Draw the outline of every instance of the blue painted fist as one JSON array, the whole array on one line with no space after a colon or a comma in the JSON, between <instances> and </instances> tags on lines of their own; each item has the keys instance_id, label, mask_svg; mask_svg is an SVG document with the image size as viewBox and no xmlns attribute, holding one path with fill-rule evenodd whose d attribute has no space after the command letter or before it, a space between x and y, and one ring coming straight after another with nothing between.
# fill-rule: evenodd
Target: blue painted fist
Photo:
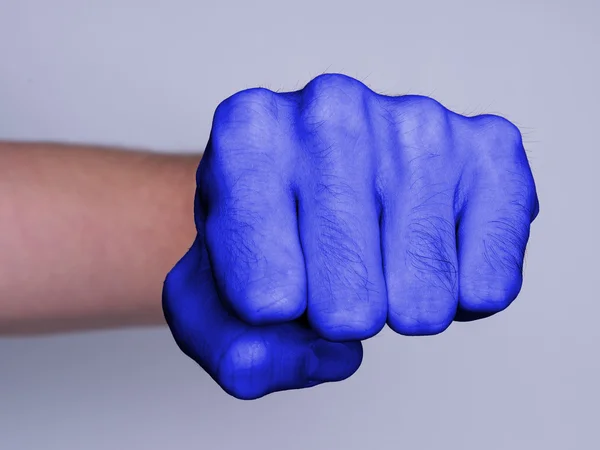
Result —
<instances>
[{"instance_id":1,"label":"blue painted fist","mask_svg":"<svg viewBox=\"0 0 600 450\"><path fill-rule=\"evenodd\" d=\"M539 211L535 187L518 128L499 116L485 115L468 118L450 111L434 100L423 96L390 97L377 94L358 81L338 73L317 77L299 92L277 93L261 88L242 91L223 101L215 112L210 139L198 170L195 209L197 237L191 249L167 276L163 292L164 313L180 348L196 361L229 393L241 399L257 398L273 391L305 387L346 378L359 368L362 358L361 340L377 334L386 324L403 335L428 335L443 332L453 320L470 320L488 316L506 308L521 289L523 259L531 223Z\"/></svg>"}]
</instances>

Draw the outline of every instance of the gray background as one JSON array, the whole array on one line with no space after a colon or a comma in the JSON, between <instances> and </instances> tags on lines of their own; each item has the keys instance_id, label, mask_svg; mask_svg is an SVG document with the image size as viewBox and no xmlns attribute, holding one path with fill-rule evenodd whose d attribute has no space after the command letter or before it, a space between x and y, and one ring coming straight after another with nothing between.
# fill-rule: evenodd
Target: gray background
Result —
<instances>
[{"instance_id":1,"label":"gray background","mask_svg":"<svg viewBox=\"0 0 600 450\"><path fill-rule=\"evenodd\" d=\"M343 72L364 81L375 90L389 94L418 93L432 96L463 114L496 113L504 115L522 128L539 190L542 212L533 226L522 294L506 312L478 323L452 325L448 331L436 337L406 338L387 331L366 342L363 367L346 382L273 395L249 403L227 397L194 363L179 352L166 328L87 333L35 338L0 339L0 448L5 449L404 449L600 449L598 430L600 364L598 360L600 300L598 293L598 171L600 4L596 1L466 1L284 1L0 0L0 138L79 141L192 151L204 148L214 108L222 99L239 90L260 85L274 89L295 90L323 71Z\"/></svg>"}]
</instances>

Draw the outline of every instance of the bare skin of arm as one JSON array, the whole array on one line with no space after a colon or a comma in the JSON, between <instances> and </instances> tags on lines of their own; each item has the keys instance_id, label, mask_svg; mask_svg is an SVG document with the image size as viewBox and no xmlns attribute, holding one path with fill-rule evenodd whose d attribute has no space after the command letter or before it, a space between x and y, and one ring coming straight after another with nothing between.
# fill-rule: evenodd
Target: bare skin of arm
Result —
<instances>
[{"instance_id":1,"label":"bare skin of arm","mask_svg":"<svg viewBox=\"0 0 600 450\"><path fill-rule=\"evenodd\" d=\"M5 143L0 143L0 335L43 333L129 326L162 324L161 291L165 275L186 251L194 239L193 198L195 190L195 174L201 155L172 155L84 146L37 143Z\"/></svg>"}]
</instances>

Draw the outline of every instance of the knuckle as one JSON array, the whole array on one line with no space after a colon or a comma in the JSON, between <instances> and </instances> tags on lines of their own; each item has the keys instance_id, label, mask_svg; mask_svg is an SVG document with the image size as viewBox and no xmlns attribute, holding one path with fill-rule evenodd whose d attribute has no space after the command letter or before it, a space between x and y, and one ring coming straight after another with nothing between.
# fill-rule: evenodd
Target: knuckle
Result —
<instances>
[{"instance_id":1,"label":"knuckle","mask_svg":"<svg viewBox=\"0 0 600 450\"><path fill-rule=\"evenodd\" d=\"M228 155L234 152L246 151L253 149L260 148L260 145L247 145L255 143L261 143L269 139L278 116L277 94L265 88L252 88L237 93L222 101L217 107L214 113L211 134L212 149L218 156L224 154Z\"/></svg>"},{"instance_id":2,"label":"knuckle","mask_svg":"<svg viewBox=\"0 0 600 450\"><path fill-rule=\"evenodd\" d=\"M398 137L398 148L402 149L401 158L411 167L427 167L441 155L446 162L452 148L450 144L452 135L451 122L449 118L449 112L441 103L430 97L415 95L409 95L396 98L391 113L394 117L395 131Z\"/></svg>"},{"instance_id":3,"label":"knuckle","mask_svg":"<svg viewBox=\"0 0 600 450\"><path fill-rule=\"evenodd\" d=\"M446 131L449 123L448 114L448 110L439 102L431 97L416 95L411 95L398 98L398 106L401 110L399 125L403 131L419 131L419 134L425 137L438 134Z\"/></svg>"},{"instance_id":4,"label":"knuckle","mask_svg":"<svg viewBox=\"0 0 600 450\"><path fill-rule=\"evenodd\" d=\"M270 361L268 344L257 333L247 332L237 338L230 344L220 360L217 377L222 388L231 395L237 398L244 399L258 398L266 393L266 381L270 372Z\"/></svg>"},{"instance_id":5,"label":"knuckle","mask_svg":"<svg viewBox=\"0 0 600 450\"><path fill-rule=\"evenodd\" d=\"M207 148L206 156L201 163L204 177L211 180L219 179L219 183L210 183L207 191L216 189L220 185L225 192L247 192L248 196L255 195L261 183L274 182L282 170L287 172L290 156L282 152L284 147L279 141L279 129L281 121L279 118L277 94L265 88L253 88L235 94L222 102L217 108L214 115L209 144Z\"/></svg>"},{"instance_id":6,"label":"knuckle","mask_svg":"<svg viewBox=\"0 0 600 450\"><path fill-rule=\"evenodd\" d=\"M472 173L491 175L490 182L498 192L499 197L505 202L510 201L509 213L517 223L527 226L535 217L536 211L539 206L534 179L523 144L521 132L516 125L501 116L491 115L483 115L468 119L475 128L471 129L473 137L471 147L473 159ZM523 235L527 236L528 231L524 230Z\"/></svg>"},{"instance_id":7,"label":"knuckle","mask_svg":"<svg viewBox=\"0 0 600 450\"><path fill-rule=\"evenodd\" d=\"M366 86L359 81L345 75L337 74L323 74L316 77L307 84L302 91L302 100L300 109L300 118L303 125L310 131L316 132L325 129L329 132L336 130L343 131L353 130L357 131L366 114L366 97L370 91Z\"/></svg>"},{"instance_id":8,"label":"knuckle","mask_svg":"<svg viewBox=\"0 0 600 450\"><path fill-rule=\"evenodd\" d=\"M447 109L438 101L431 97L425 96L415 95L414 102L412 105L413 113L417 114L422 117L426 120L437 120L446 118Z\"/></svg>"},{"instance_id":9,"label":"knuckle","mask_svg":"<svg viewBox=\"0 0 600 450\"><path fill-rule=\"evenodd\" d=\"M479 139L480 150L496 155L513 155L521 153L522 149L522 136L518 127L508 120L500 116L488 114L489 115L482 115L471 118L476 128L476 133Z\"/></svg>"},{"instance_id":10,"label":"knuckle","mask_svg":"<svg viewBox=\"0 0 600 450\"><path fill-rule=\"evenodd\" d=\"M263 122L267 116L275 117L277 111L276 94L265 88L250 88L236 93L221 102L216 108L214 118L215 122L225 125L232 122L237 124L248 123L250 124Z\"/></svg>"},{"instance_id":11,"label":"knuckle","mask_svg":"<svg viewBox=\"0 0 600 450\"><path fill-rule=\"evenodd\" d=\"M328 73L319 75L312 79L303 89L305 95L310 93L318 98L322 94L326 95L331 101L337 100L342 101L352 100L352 96L363 95L368 89L364 84L357 80L346 75L333 73Z\"/></svg>"}]
</instances>

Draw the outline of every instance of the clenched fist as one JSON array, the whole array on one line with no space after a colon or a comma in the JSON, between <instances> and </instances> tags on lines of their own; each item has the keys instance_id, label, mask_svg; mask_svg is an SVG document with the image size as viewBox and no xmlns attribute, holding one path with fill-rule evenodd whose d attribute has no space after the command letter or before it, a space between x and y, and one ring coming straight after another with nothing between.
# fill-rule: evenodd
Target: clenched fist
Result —
<instances>
[{"instance_id":1,"label":"clenched fist","mask_svg":"<svg viewBox=\"0 0 600 450\"><path fill-rule=\"evenodd\" d=\"M452 112L431 98L419 96L390 97L377 94L358 81L340 74L323 74L299 91L279 94L262 88L244 90L223 101L215 112L210 138L198 170L195 209L197 238L189 251L167 276L163 292L164 312L179 347L197 362L229 393L239 398L256 398L273 391L305 387L349 377L362 362L361 340L377 334L386 324L403 335L428 335L443 332L453 320L470 320L491 315L509 306L521 288L523 258L531 224L539 210L535 187L518 128L505 119L491 115L466 117Z\"/></svg>"}]
</instances>

